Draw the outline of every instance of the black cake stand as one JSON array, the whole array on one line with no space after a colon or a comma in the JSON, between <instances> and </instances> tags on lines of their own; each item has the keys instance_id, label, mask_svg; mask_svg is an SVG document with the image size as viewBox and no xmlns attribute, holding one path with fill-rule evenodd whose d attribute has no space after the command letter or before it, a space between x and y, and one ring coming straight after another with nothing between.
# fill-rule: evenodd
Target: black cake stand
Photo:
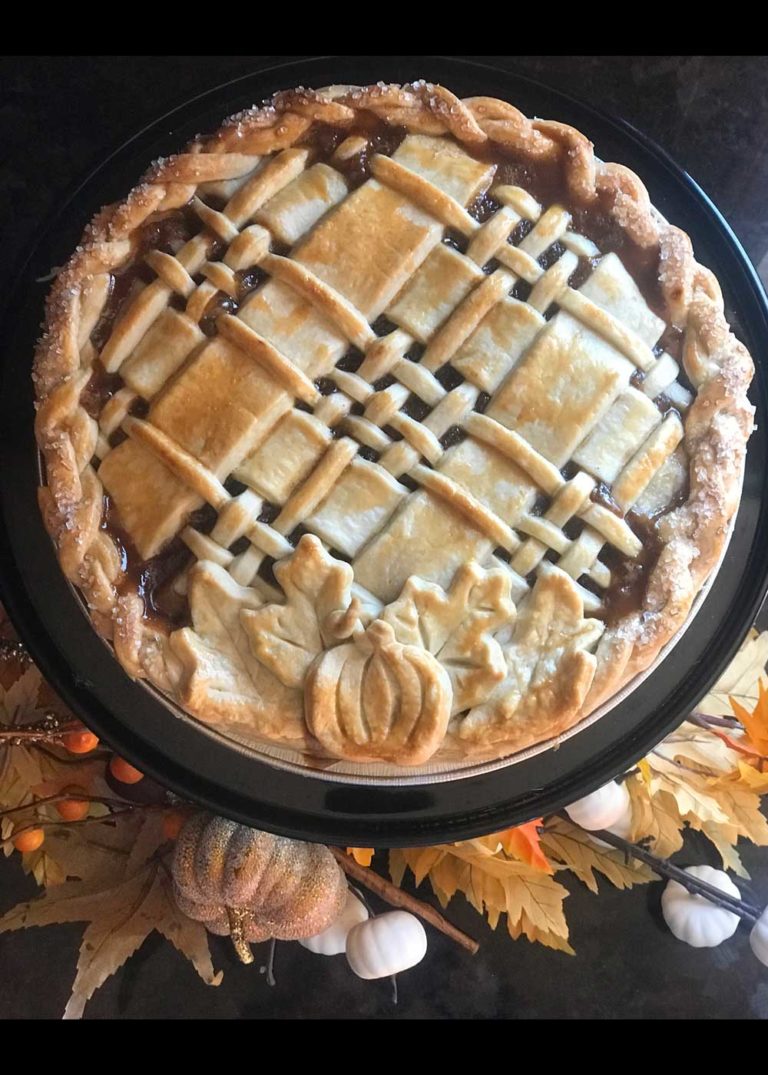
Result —
<instances>
[{"instance_id":1,"label":"black cake stand","mask_svg":"<svg viewBox=\"0 0 768 1075\"><path fill-rule=\"evenodd\" d=\"M768 477L765 428L768 415L768 303L751 263L722 216L696 183L655 144L627 124L534 81L482 65L439 58L338 57L290 63L254 73L195 97L141 131L100 165L66 199L18 271L4 316L0 373L0 583L4 603L20 635L48 680L81 718L121 754L179 794L242 822L297 837L356 846L401 846L470 838L549 812L589 792L632 764L688 714L728 663L752 622L768 586ZM527 114L556 118L583 130L594 142L600 158L625 163L642 177L656 207L692 237L698 259L715 271L724 290L728 318L758 366L751 397L757 408L757 429L750 441L742 500L728 551L714 582L686 633L652 673L609 713L552 749L480 775L429 783L358 784L282 769L210 732L189 717L173 715L157 697L127 677L99 637L61 573L37 509L38 459L33 434L33 396L30 367L47 285L38 280L67 259L87 221L100 206L123 197L152 159L177 151L196 133L217 128L222 118L291 86L406 81L421 77L447 85L460 96L487 95L509 100Z\"/></svg>"}]
</instances>

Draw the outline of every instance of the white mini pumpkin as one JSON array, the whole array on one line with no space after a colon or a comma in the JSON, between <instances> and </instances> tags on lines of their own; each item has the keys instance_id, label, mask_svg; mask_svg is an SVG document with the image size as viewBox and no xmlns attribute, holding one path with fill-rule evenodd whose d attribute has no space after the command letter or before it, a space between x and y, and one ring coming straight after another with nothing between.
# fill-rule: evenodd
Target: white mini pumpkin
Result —
<instances>
[{"instance_id":1,"label":"white mini pumpkin","mask_svg":"<svg viewBox=\"0 0 768 1075\"><path fill-rule=\"evenodd\" d=\"M566 808L566 813L573 822L587 831L606 830L625 839L629 838L632 822L631 801L625 784L611 781L602 787L578 800ZM593 837L593 841L603 847L611 847L606 842Z\"/></svg>"},{"instance_id":2,"label":"white mini pumpkin","mask_svg":"<svg viewBox=\"0 0 768 1075\"><path fill-rule=\"evenodd\" d=\"M696 948L717 946L734 934L739 922L739 916L709 901L706 897L688 892L679 882L669 880L662 895L661 903L664 920L676 938ZM712 885L727 894L739 898L739 890L726 873L709 866L704 865L686 868L685 872Z\"/></svg>"},{"instance_id":3,"label":"white mini pumpkin","mask_svg":"<svg viewBox=\"0 0 768 1075\"><path fill-rule=\"evenodd\" d=\"M347 936L346 953L350 968L361 978L369 980L390 976L414 966L423 959L427 948L427 936L421 921L415 916L406 911L396 910L372 918L353 927Z\"/></svg>"},{"instance_id":4,"label":"white mini pumpkin","mask_svg":"<svg viewBox=\"0 0 768 1075\"><path fill-rule=\"evenodd\" d=\"M367 910L359 898L350 891L348 891L345 905L340 915L323 931L311 937L299 939L299 943L313 953L329 956L345 952L348 934L353 927L366 921L369 916Z\"/></svg>"},{"instance_id":5,"label":"white mini pumpkin","mask_svg":"<svg viewBox=\"0 0 768 1075\"><path fill-rule=\"evenodd\" d=\"M750 946L754 954L764 965L768 966L768 906L762 913L760 917L753 927L750 934Z\"/></svg>"}]
</instances>

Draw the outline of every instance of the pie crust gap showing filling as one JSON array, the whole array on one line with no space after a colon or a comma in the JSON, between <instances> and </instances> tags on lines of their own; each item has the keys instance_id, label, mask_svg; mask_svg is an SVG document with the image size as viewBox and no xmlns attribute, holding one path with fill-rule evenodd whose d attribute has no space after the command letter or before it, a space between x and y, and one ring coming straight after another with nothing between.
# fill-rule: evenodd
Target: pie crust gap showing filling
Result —
<instances>
[{"instance_id":1,"label":"pie crust gap showing filling","mask_svg":"<svg viewBox=\"0 0 768 1075\"><path fill-rule=\"evenodd\" d=\"M251 742L279 744L320 760L404 765L503 756L565 732L644 668L685 621L693 599L719 558L738 498L753 411L746 397L753 363L727 326L717 279L694 260L689 238L659 215L633 172L598 160L586 136L557 122L529 120L510 105L487 97L461 101L441 87L419 84L287 92L226 122L217 133L156 164L124 202L101 211L53 287L35 365L38 439L47 468L40 503L63 567L129 675L146 678L199 719Z\"/></svg>"}]
</instances>

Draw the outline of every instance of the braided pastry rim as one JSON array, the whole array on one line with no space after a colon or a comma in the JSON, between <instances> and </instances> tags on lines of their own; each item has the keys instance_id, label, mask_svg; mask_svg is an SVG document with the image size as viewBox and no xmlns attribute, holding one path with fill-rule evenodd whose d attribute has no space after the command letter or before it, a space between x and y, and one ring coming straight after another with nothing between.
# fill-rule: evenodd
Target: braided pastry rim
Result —
<instances>
[{"instance_id":1,"label":"braided pastry rim","mask_svg":"<svg viewBox=\"0 0 768 1075\"><path fill-rule=\"evenodd\" d=\"M695 260L690 238L656 211L640 178L625 166L599 161L590 140L577 129L554 121L529 119L507 102L483 96L461 100L443 87L421 81L406 85L334 86L318 91L301 88L277 93L270 101L227 118L214 134L193 140L183 152L155 162L125 199L101 209L86 228L80 244L57 277L46 300L44 330L36 349L33 372L37 402L36 437L46 465L47 483L38 490L41 510L64 572L87 600L96 629L113 641L117 658L132 677L145 677L173 696L175 687L164 666L162 634L143 620L137 594L119 595L120 555L110 537L100 528L103 490L92 465L97 427L78 400L92 369L82 365L77 330L87 308L88 285L97 275L120 267L131 254L131 235L153 213L181 207L193 196L199 183L221 178L240 156L272 153L294 146L316 122L351 127L361 111L413 133L448 136L469 147L493 141L535 162L560 159L569 193L577 203L588 204L600 198L613 221L636 245L659 248L659 281L671 322L684 332L683 367L698 393L684 419L684 444L689 464L690 488L687 500L660 520L661 553L649 575L640 608L606 629L596 651L597 667L592 687L580 709L568 708L488 749L459 742L450 734L433 761L498 758L559 736L589 715L648 666L685 623L694 600L722 554L740 498L747 444L755 413L746 396L755 369L747 349L729 330L717 277Z\"/></svg>"}]
</instances>

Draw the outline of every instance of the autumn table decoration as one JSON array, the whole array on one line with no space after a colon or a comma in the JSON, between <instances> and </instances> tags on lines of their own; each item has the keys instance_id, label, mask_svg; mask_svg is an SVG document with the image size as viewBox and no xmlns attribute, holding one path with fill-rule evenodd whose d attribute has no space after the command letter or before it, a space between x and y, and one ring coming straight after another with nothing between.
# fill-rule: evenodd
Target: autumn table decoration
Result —
<instances>
[{"instance_id":1,"label":"autumn table decoration","mask_svg":"<svg viewBox=\"0 0 768 1075\"><path fill-rule=\"evenodd\" d=\"M275 944L298 939L312 957L346 958L351 972L373 981L406 971L428 955L429 935L436 928L457 943L467 959L478 952L478 943L440 913L462 896L494 927L505 920L508 935L554 948L553 961L573 953L564 906L571 885L582 884L597 895L605 881L621 889L666 880L662 908L675 936L695 945L725 943L740 926L749 930L753 955L768 965L768 913L744 897L747 874L739 854L740 840L768 847L768 825L760 804L768 789L768 633L752 632L726 673L684 723L627 772L557 814L461 843L376 852L373 848L325 848L264 833L195 810L110 751L67 710L43 680L6 621L0 619L0 845L42 889L39 897L4 911L0 932L60 922L82 922L85 929L66 1017L80 1017L89 998L156 930L186 956L205 983L219 985L232 943L241 958L271 965ZM689 860L689 829L707 838L722 870ZM339 659L357 660L344 649ZM371 642L386 649L387 638Z\"/></svg>"},{"instance_id":2,"label":"autumn table decoration","mask_svg":"<svg viewBox=\"0 0 768 1075\"><path fill-rule=\"evenodd\" d=\"M326 930L344 910L347 892L345 876L326 847L275 836L215 816L199 813L188 820L179 834L172 863L175 899L180 909L195 921L203 922L211 933L230 936L241 959L249 964L253 958L247 943L272 939L293 940L311 937Z\"/></svg>"}]
</instances>

